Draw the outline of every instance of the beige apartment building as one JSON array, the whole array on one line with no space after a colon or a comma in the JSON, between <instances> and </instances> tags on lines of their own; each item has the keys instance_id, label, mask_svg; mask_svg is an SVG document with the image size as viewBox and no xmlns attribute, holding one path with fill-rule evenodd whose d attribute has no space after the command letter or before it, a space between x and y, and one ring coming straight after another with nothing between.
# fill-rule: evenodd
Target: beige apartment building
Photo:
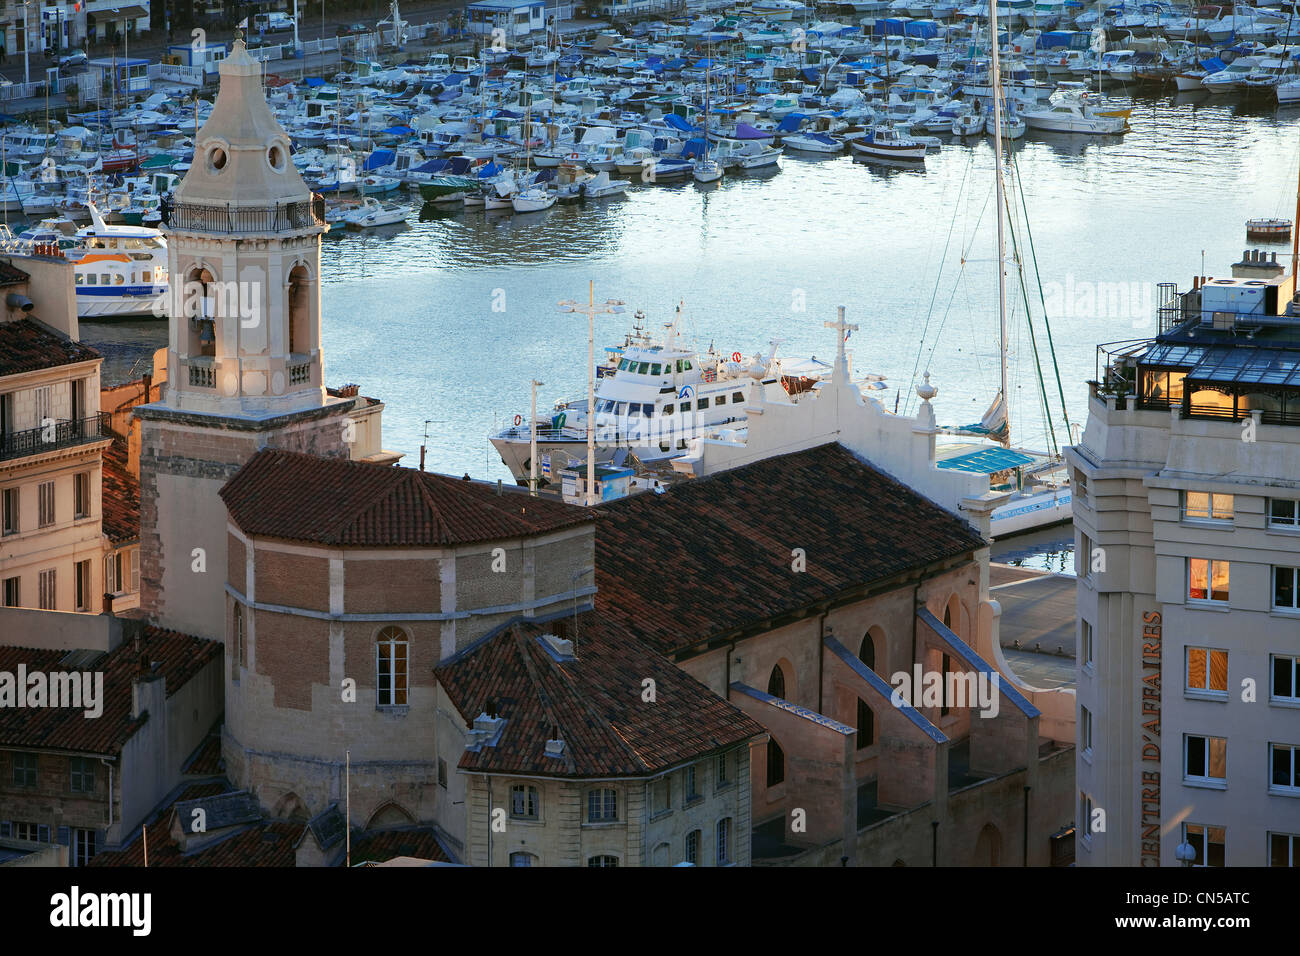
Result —
<instances>
[{"instance_id":1,"label":"beige apartment building","mask_svg":"<svg viewBox=\"0 0 1300 956\"><path fill-rule=\"evenodd\" d=\"M1109 350L1103 381L1091 383L1089 420L1081 441L1066 453L1073 472L1078 558L1078 861L1080 865L1177 866L1176 847L1190 845L1196 866L1296 866L1300 861L1300 325L1292 304L1293 276L1272 278L1194 279L1189 292L1162 284L1156 339Z\"/></svg>"}]
</instances>

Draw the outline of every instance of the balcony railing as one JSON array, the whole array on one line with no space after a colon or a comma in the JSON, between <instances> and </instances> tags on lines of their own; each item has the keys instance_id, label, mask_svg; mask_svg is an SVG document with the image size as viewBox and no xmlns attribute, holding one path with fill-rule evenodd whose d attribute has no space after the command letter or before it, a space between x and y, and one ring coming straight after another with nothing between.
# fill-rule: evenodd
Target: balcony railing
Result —
<instances>
[{"instance_id":1,"label":"balcony railing","mask_svg":"<svg viewBox=\"0 0 1300 956\"><path fill-rule=\"evenodd\" d=\"M0 459L10 459L32 455L111 437L109 429L110 417L106 412L80 419L55 421L46 426L12 432L0 433Z\"/></svg>"},{"instance_id":2,"label":"balcony railing","mask_svg":"<svg viewBox=\"0 0 1300 956\"><path fill-rule=\"evenodd\" d=\"M170 212L168 223L170 229L220 234L262 233L325 226L325 203L321 196L308 201L253 208L178 203Z\"/></svg>"},{"instance_id":3,"label":"balcony railing","mask_svg":"<svg viewBox=\"0 0 1300 956\"><path fill-rule=\"evenodd\" d=\"M188 384L193 387L210 388L216 388L215 369L211 359L193 359L188 364Z\"/></svg>"}]
</instances>

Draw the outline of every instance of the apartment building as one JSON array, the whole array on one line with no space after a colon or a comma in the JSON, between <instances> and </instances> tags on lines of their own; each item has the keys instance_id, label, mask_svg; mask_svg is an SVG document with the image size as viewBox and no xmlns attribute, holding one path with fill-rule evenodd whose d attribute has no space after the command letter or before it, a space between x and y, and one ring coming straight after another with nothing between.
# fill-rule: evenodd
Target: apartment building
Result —
<instances>
[{"instance_id":1,"label":"apartment building","mask_svg":"<svg viewBox=\"0 0 1300 956\"><path fill-rule=\"evenodd\" d=\"M1300 307L1293 303L1294 276L1194 280L1188 292L1162 283L1155 339L1107 349L1103 381L1090 383L1090 415L1081 442L1066 453L1072 469L1078 565L1078 861L1080 865L1178 866L1180 844L1192 847L1196 866L1294 866L1300 863Z\"/></svg>"}]
</instances>

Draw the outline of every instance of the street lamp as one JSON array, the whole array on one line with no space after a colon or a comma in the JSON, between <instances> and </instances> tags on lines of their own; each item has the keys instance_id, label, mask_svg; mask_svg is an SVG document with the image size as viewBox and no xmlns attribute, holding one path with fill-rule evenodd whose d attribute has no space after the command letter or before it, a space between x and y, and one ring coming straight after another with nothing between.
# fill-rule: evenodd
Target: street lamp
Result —
<instances>
[{"instance_id":1,"label":"street lamp","mask_svg":"<svg viewBox=\"0 0 1300 956\"><path fill-rule=\"evenodd\" d=\"M556 304L564 312L586 314L589 322L587 370L588 374L588 396L586 420L587 438L587 471L585 504L590 506L595 504L594 413L595 370L594 363L594 319L597 314L618 314L623 312L624 301L610 299L598 307L594 301L594 282L589 282L589 303L584 307L571 300L562 300Z\"/></svg>"},{"instance_id":2,"label":"street lamp","mask_svg":"<svg viewBox=\"0 0 1300 956\"><path fill-rule=\"evenodd\" d=\"M1175 847L1175 857L1180 862L1183 867L1191 867L1195 861L1196 855L1196 851L1194 846L1184 840Z\"/></svg>"}]
</instances>

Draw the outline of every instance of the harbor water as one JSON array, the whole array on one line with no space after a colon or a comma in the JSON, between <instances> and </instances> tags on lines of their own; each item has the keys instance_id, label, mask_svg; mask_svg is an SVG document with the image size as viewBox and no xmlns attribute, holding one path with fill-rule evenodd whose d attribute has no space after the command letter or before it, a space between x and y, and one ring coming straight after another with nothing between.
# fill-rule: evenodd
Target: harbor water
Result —
<instances>
[{"instance_id":1,"label":"harbor water","mask_svg":"<svg viewBox=\"0 0 1300 956\"><path fill-rule=\"evenodd\" d=\"M426 432L431 470L511 480L487 438L528 410L530 379L540 379L538 409L586 394L586 317L559 310L557 300L586 300L591 279L598 303L610 298L624 301L625 313L597 317L596 348L621 343L637 309L655 334L682 303L683 332L700 347L752 356L780 339L778 356L832 358L836 334L823 326L842 304L859 328L849 339L855 374L882 373L888 389L875 392L890 408L915 409L914 387L928 368L941 424L976 423L998 390L998 325L991 142L947 143L941 150L926 157L923 170L864 165L844 156L820 159L786 154L776 172L730 175L715 187L680 184L631 188L626 199L592 201L525 215L453 208L426 212L398 231L328 236L323 251L325 367L328 384L360 383L362 393L385 401L384 444L415 464ZM1011 145L1012 222L1026 280L1022 294L1016 262L1008 265L1012 441L1037 450L1050 445L1025 317L1027 300L1045 370L1057 444L1069 442L1040 317L1047 306L1069 421L1079 428L1087 416L1087 381L1096 375L1096 344L1154 334L1155 283L1172 280L1185 290L1196 272L1224 276L1246 247L1244 220L1261 216L1292 217L1296 191L1300 111L1252 110L1236 99L1195 94L1132 101L1131 131L1121 138L1039 133ZM165 323L82 324L83 339L106 353L105 382L142 374L150 351L165 344ZM1289 268L1290 246L1269 246Z\"/></svg>"}]
</instances>

